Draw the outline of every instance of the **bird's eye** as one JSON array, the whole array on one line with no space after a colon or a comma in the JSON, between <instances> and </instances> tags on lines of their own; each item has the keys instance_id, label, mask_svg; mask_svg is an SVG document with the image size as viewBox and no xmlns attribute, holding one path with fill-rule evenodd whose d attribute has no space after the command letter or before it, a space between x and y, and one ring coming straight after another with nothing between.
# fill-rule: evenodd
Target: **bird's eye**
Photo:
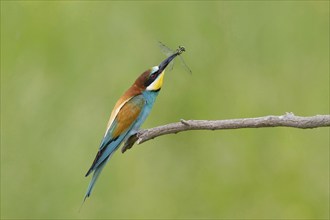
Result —
<instances>
[{"instance_id":1,"label":"bird's eye","mask_svg":"<svg viewBox=\"0 0 330 220\"><path fill-rule=\"evenodd\" d=\"M150 79L154 80L156 77L157 76L156 73L154 73L150 75Z\"/></svg>"},{"instance_id":2,"label":"bird's eye","mask_svg":"<svg viewBox=\"0 0 330 220\"><path fill-rule=\"evenodd\" d=\"M147 76L145 83L144 83L146 87L150 85L151 83L155 81L158 75L157 73L159 73L157 71L155 72L149 74L151 75Z\"/></svg>"}]
</instances>

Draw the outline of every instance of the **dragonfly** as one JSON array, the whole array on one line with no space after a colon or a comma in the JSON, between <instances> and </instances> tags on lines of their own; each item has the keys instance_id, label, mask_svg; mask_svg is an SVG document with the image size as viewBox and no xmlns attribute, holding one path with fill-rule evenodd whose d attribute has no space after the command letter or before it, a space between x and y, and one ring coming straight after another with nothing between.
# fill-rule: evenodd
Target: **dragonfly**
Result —
<instances>
[{"instance_id":1,"label":"dragonfly","mask_svg":"<svg viewBox=\"0 0 330 220\"><path fill-rule=\"evenodd\" d=\"M183 46L178 46L178 50L177 48L175 51L171 49L161 42L160 41L158 42L162 53L163 53L167 56L170 56L176 53L177 54L178 54L182 65L185 70L186 71L191 74L192 74L192 72L190 68L187 65L184 60L182 56L180 56L182 53L186 51L185 47ZM171 66L169 66L171 70L173 69L174 61L174 59L169 65Z\"/></svg>"}]
</instances>

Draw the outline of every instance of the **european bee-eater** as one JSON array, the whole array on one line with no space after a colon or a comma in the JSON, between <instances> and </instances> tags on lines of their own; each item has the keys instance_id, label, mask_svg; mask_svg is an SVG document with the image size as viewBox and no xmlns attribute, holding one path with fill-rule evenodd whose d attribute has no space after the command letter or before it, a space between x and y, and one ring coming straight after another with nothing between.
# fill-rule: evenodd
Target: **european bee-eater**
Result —
<instances>
[{"instance_id":1,"label":"european bee-eater","mask_svg":"<svg viewBox=\"0 0 330 220\"><path fill-rule=\"evenodd\" d=\"M157 96L162 86L164 77L165 69L171 61L185 50L181 45L177 51L162 62L161 62L159 66L155 66L147 70L139 76L133 84L121 97L117 102L112 112L103 138L95 158L90 168L85 176L87 176L94 172L86 193L84 200L90 196L96 181L105 165L108 161L113 153L118 149L121 144L126 142L130 136L137 134L138 130L149 114Z\"/></svg>"}]
</instances>

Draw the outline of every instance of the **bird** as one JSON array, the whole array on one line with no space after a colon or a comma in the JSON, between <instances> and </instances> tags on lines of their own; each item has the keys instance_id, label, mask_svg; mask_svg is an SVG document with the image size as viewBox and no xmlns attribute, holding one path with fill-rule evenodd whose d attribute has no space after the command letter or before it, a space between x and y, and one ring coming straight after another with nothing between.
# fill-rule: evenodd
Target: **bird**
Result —
<instances>
[{"instance_id":1,"label":"bird","mask_svg":"<svg viewBox=\"0 0 330 220\"><path fill-rule=\"evenodd\" d=\"M183 46L179 46L177 50L173 54L169 56L158 65L151 68L142 73L135 81L132 85L119 99L116 103L111 113L109 121L107 125L105 133L102 139L98 150L94 160L91 166L85 175L86 177L93 173L92 178L88 186L83 202L90 196L97 180L103 169L113 154L119 147L122 144L126 145L130 137L135 136L140 127L147 118L162 87L166 68L173 59L186 50Z\"/></svg>"}]
</instances>

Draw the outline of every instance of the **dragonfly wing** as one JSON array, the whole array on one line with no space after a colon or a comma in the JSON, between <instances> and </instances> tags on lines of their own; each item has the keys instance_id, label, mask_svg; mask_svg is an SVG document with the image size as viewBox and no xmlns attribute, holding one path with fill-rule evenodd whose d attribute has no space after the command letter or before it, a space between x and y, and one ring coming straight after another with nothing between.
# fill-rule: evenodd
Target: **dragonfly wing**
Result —
<instances>
[{"instance_id":1,"label":"dragonfly wing","mask_svg":"<svg viewBox=\"0 0 330 220\"><path fill-rule=\"evenodd\" d=\"M188 67L183 58L180 54L179 56L180 60L182 65L185 70L186 71L191 74L192 74L192 72L190 68Z\"/></svg>"},{"instance_id":2,"label":"dragonfly wing","mask_svg":"<svg viewBox=\"0 0 330 220\"><path fill-rule=\"evenodd\" d=\"M174 54L176 52L172 50L171 49L161 42L159 40L158 44L161 51L165 56L166 54L166 57L168 57ZM174 58L168 65L167 69L170 71L174 70L173 69L174 63Z\"/></svg>"},{"instance_id":3,"label":"dragonfly wing","mask_svg":"<svg viewBox=\"0 0 330 220\"><path fill-rule=\"evenodd\" d=\"M167 56L168 57L174 54L175 53L177 52L175 51L174 51L161 42L160 41L158 42L161 52ZM183 58L180 54L179 57L180 58L181 64L185 70L187 72L191 74L192 72L190 68L188 67ZM171 70L173 69L174 63L174 59L169 65L168 69Z\"/></svg>"}]
</instances>

